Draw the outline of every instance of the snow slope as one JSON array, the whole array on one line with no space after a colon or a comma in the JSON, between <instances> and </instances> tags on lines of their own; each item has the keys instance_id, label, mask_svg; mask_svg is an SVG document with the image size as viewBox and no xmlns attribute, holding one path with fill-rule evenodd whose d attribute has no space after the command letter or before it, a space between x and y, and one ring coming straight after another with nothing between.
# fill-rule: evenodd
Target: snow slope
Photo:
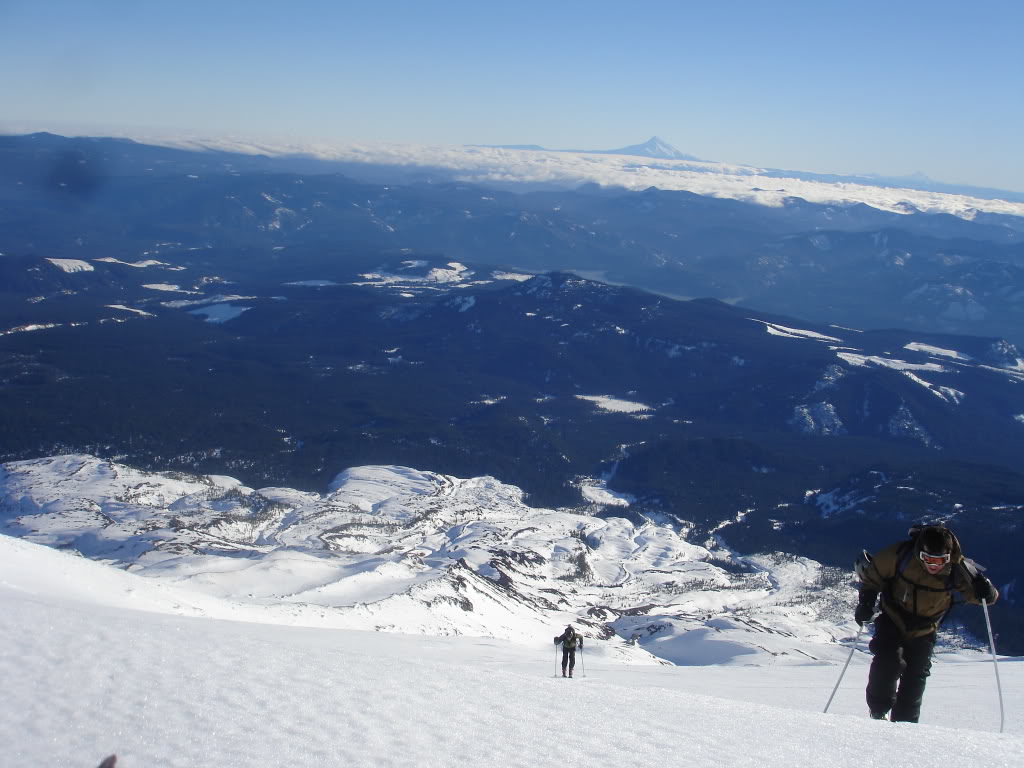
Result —
<instances>
[{"instance_id":1,"label":"snow slope","mask_svg":"<svg viewBox=\"0 0 1024 768\"><path fill-rule=\"evenodd\" d=\"M866 718L861 698L866 660L858 653L828 716L820 713L840 668L837 663L778 666L681 667L621 665L603 653L601 640L588 641L577 680L554 679L554 647L547 638L532 644L516 644L485 637L428 637L193 618L194 599L219 616L226 605L219 597L191 596L186 590L22 540L0 536L0 736L6 766L95 766L104 755L117 752L121 767L176 766L231 768L258 765L333 766L448 766L479 764L529 768L572 764L598 768L645 765L787 768L814 763L840 767L916 765L927 755L960 767L1024 765L1024 727L1020 723L1024 666L1010 659L1000 666L1007 695L1007 733L1000 735L991 664L956 656L936 662L921 725L878 723Z\"/></svg>"}]
</instances>

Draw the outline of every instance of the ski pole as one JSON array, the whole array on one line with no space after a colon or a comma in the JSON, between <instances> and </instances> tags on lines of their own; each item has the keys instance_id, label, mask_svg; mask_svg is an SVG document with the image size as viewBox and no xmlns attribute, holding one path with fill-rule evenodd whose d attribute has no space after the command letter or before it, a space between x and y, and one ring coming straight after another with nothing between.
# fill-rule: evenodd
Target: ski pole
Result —
<instances>
[{"instance_id":1,"label":"ski pole","mask_svg":"<svg viewBox=\"0 0 1024 768\"><path fill-rule=\"evenodd\" d=\"M851 647L850 651L839 677L825 706L823 712L827 713L830 705L839 687L856 649L856 645L864 629L864 625L861 624Z\"/></svg>"},{"instance_id":2,"label":"ski pole","mask_svg":"<svg viewBox=\"0 0 1024 768\"><path fill-rule=\"evenodd\" d=\"M581 676L586 678L585 665L583 655L583 647L581 643L579 651L580 653Z\"/></svg>"},{"instance_id":3,"label":"ski pole","mask_svg":"<svg viewBox=\"0 0 1024 768\"><path fill-rule=\"evenodd\" d=\"M1003 733L1005 716L1004 711L1003 698L999 673L992 629L986 600L982 599L981 603L984 615L989 638L994 670L996 679L1000 710L1000 727L999 732Z\"/></svg>"},{"instance_id":4,"label":"ski pole","mask_svg":"<svg viewBox=\"0 0 1024 768\"><path fill-rule=\"evenodd\" d=\"M558 655L559 657L559 647L557 644L554 646L555 652L556 670L555 675L557 678L560 669Z\"/></svg>"}]
</instances>

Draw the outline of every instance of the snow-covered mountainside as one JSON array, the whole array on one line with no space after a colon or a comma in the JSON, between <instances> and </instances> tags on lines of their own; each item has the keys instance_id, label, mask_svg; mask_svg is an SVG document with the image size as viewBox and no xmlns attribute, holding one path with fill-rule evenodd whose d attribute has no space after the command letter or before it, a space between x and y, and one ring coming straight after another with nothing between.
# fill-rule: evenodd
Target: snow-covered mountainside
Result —
<instances>
[{"instance_id":1,"label":"snow-covered mountainside","mask_svg":"<svg viewBox=\"0 0 1024 768\"><path fill-rule=\"evenodd\" d=\"M324 495L281 488L250 489L229 477L141 472L90 456L72 455L5 464L0 475L2 531L57 548L67 548L147 577L236 603L242 617L264 612L270 621L426 634L488 636L524 643L536 642L570 620L603 641L616 657L644 664L664 659L678 664L796 662L830 657L829 643L851 634L849 575L800 557L766 554L740 556L722 547L715 537L695 544L664 523L525 506L520 490L489 477L462 479L399 467L356 467L340 473ZM207 613L200 601L194 613Z\"/></svg>"},{"instance_id":2,"label":"snow-covered mountainside","mask_svg":"<svg viewBox=\"0 0 1024 768\"><path fill-rule=\"evenodd\" d=\"M1024 664L999 662L1008 717L1002 736L991 661L971 654L936 654L920 725L881 723L868 719L862 698L868 656L857 651L827 714L821 712L848 653L844 646L820 646L830 663L682 667L622 663L613 643L588 636L573 680L554 679L551 633L534 643L517 644L489 637L430 637L333 629L327 619L307 614L300 628L292 616L205 595L0 534L0 733L5 765L92 768L106 755L116 754L118 767L249 768L256 765L385 767L492 765L527 768L586 763L593 768L616 768L631 764L779 768L822 762L840 768L918 764L923 744L938 745L943 759L965 768L1021 765L1024 757L1020 712L1024 706Z\"/></svg>"}]
</instances>

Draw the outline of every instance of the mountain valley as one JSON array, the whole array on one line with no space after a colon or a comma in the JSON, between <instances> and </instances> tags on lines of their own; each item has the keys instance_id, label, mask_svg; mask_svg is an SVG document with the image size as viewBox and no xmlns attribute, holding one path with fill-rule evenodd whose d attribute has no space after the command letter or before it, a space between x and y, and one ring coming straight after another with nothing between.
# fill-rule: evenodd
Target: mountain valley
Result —
<instances>
[{"instance_id":1,"label":"mountain valley","mask_svg":"<svg viewBox=\"0 0 1024 768\"><path fill-rule=\"evenodd\" d=\"M124 164L115 175L73 177L81 144L56 142L32 155L6 138L7 166L0 264L0 460L12 462L83 453L143 471L233 476L247 488L285 487L318 494L345 468L400 465L459 479L489 477L523 490L530 505L594 518L666 525L695 546L711 541L738 553L781 553L846 570L859 549L884 546L921 518L947 520L1005 592L1002 634L1017 648L1024 628L1006 564L1013 561L1024 502L1024 361L1019 350L1020 228L1014 217L907 214L793 201L778 209L680 192L599 190L511 192L453 183L392 187L327 175L281 173L268 159L205 155L117 143ZM11 168L37 182L12 183Z\"/></svg>"}]
</instances>

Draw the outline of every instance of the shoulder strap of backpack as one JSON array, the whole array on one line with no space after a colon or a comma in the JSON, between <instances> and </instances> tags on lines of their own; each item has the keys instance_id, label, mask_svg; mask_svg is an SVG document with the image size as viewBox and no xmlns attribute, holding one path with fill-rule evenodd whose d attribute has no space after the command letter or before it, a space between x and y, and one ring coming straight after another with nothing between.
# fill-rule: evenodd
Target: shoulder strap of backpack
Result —
<instances>
[{"instance_id":1,"label":"shoulder strap of backpack","mask_svg":"<svg viewBox=\"0 0 1024 768\"><path fill-rule=\"evenodd\" d=\"M903 573L909 563L913 553L914 547L914 540L909 540L902 543L897 550L897 563L894 575L888 581L889 587L897 578L907 580L903 575Z\"/></svg>"}]
</instances>

